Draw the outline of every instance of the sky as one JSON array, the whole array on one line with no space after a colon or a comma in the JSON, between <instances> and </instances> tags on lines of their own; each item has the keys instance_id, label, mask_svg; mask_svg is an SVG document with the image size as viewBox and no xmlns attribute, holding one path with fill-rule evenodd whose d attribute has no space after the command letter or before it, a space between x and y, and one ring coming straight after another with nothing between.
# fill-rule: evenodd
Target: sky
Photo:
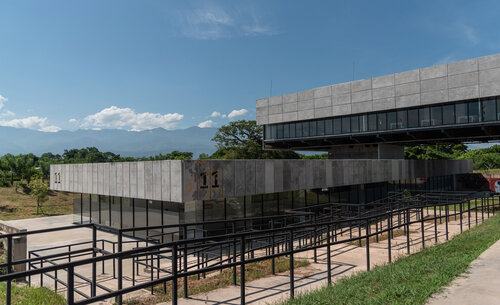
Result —
<instances>
[{"instance_id":1,"label":"sky","mask_svg":"<svg viewBox=\"0 0 500 305\"><path fill-rule=\"evenodd\" d=\"M425 0L413 1L296 1L288 0L224 1L108 0L62 1L46 0L0 0L0 125L54 132L65 130L114 128L135 131L157 128L178 129L192 127L218 127L238 119L255 119L255 100L272 95L279 95L352 80L354 62L354 79L362 79L492 54L500 53L500 1Z\"/></svg>"}]
</instances>

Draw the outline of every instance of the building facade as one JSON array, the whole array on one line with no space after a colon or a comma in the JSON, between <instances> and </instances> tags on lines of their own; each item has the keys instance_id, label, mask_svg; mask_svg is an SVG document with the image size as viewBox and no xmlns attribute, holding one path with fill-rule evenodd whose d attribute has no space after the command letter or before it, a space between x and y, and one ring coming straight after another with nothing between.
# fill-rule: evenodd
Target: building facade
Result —
<instances>
[{"instance_id":1,"label":"building facade","mask_svg":"<svg viewBox=\"0 0 500 305\"><path fill-rule=\"evenodd\" d=\"M94 222L118 228L126 228L268 216L325 203L351 203L363 208L363 204L385 197L390 191L412 190L455 190L457 175L472 173L472 160L404 160L404 146L414 144L444 142L485 141L498 139L500 121L500 54L444 65L318 88L306 91L257 100L257 123L264 126L264 149L329 151L329 160L183 160L51 165L50 189L75 193L74 207L75 223ZM213 227L199 234L215 234L218 227ZM150 231L137 232L138 237L152 236Z\"/></svg>"}]
</instances>

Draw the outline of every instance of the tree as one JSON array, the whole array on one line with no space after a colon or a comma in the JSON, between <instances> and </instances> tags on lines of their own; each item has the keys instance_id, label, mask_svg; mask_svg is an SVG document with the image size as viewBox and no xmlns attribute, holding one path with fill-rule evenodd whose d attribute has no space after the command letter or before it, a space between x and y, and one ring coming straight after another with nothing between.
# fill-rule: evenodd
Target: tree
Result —
<instances>
[{"instance_id":1,"label":"tree","mask_svg":"<svg viewBox=\"0 0 500 305\"><path fill-rule=\"evenodd\" d=\"M299 155L292 151L285 151L263 150L262 145L262 126L257 125L255 120L245 121L247 120L231 121L230 123L219 128L212 140L216 143L217 151L210 157L214 159L274 159L278 158L289 159L298 159Z\"/></svg>"},{"instance_id":2,"label":"tree","mask_svg":"<svg viewBox=\"0 0 500 305\"><path fill-rule=\"evenodd\" d=\"M40 178L34 178L29 184L29 188L31 189L30 196L37 201L37 208L36 212L38 215L42 208L43 203L47 201L48 199L48 194L49 188L47 184Z\"/></svg>"},{"instance_id":3,"label":"tree","mask_svg":"<svg viewBox=\"0 0 500 305\"><path fill-rule=\"evenodd\" d=\"M419 145L405 148L405 159L424 160L449 159L455 159L467 151L467 146L463 144L438 144L434 145Z\"/></svg>"}]
</instances>

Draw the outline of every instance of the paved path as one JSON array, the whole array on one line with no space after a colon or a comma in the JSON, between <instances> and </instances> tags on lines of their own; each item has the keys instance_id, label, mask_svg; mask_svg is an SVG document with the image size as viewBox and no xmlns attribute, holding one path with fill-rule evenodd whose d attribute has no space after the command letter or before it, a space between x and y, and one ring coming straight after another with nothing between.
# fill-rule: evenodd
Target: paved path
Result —
<instances>
[{"instance_id":1,"label":"paved path","mask_svg":"<svg viewBox=\"0 0 500 305\"><path fill-rule=\"evenodd\" d=\"M442 292L434 295L427 305L470 305L468 304L481 305L500 304L500 240L492 246L484 252L475 260L471 264L468 271L466 273L452 281L451 285Z\"/></svg>"}]
</instances>

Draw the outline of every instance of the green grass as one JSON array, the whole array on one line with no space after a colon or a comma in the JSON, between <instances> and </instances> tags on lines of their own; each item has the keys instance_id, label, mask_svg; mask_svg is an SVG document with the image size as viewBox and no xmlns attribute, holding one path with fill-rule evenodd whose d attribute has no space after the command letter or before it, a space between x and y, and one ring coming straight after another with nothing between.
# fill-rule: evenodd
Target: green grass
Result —
<instances>
[{"instance_id":1,"label":"green grass","mask_svg":"<svg viewBox=\"0 0 500 305\"><path fill-rule=\"evenodd\" d=\"M448 284L457 276L465 272L471 262L494 243L500 239L500 218L495 216L476 227L455 237L451 241L428 248L407 257L401 258L392 264L376 267L372 271L359 273L355 275L341 279L334 285L296 298L282 304L371 304L424 304L431 295Z\"/></svg>"},{"instance_id":2,"label":"green grass","mask_svg":"<svg viewBox=\"0 0 500 305\"><path fill-rule=\"evenodd\" d=\"M472 171L475 173L488 174L500 174L500 169L483 169L481 170L476 170Z\"/></svg>"},{"instance_id":3,"label":"green grass","mask_svg":"<svg viewBox=\"0 0 500 305\"><path fill-rule=\"evenodd\" d=\"M12 305L62 305L66 304L66 300L60 295L54 292L47 288L43 287L36 288L32 287L22 287L18 286L13 283L12 286ZM6 296L6 283L0 283L0 304L5 304Z\"/></svg>"}]
</instances>

